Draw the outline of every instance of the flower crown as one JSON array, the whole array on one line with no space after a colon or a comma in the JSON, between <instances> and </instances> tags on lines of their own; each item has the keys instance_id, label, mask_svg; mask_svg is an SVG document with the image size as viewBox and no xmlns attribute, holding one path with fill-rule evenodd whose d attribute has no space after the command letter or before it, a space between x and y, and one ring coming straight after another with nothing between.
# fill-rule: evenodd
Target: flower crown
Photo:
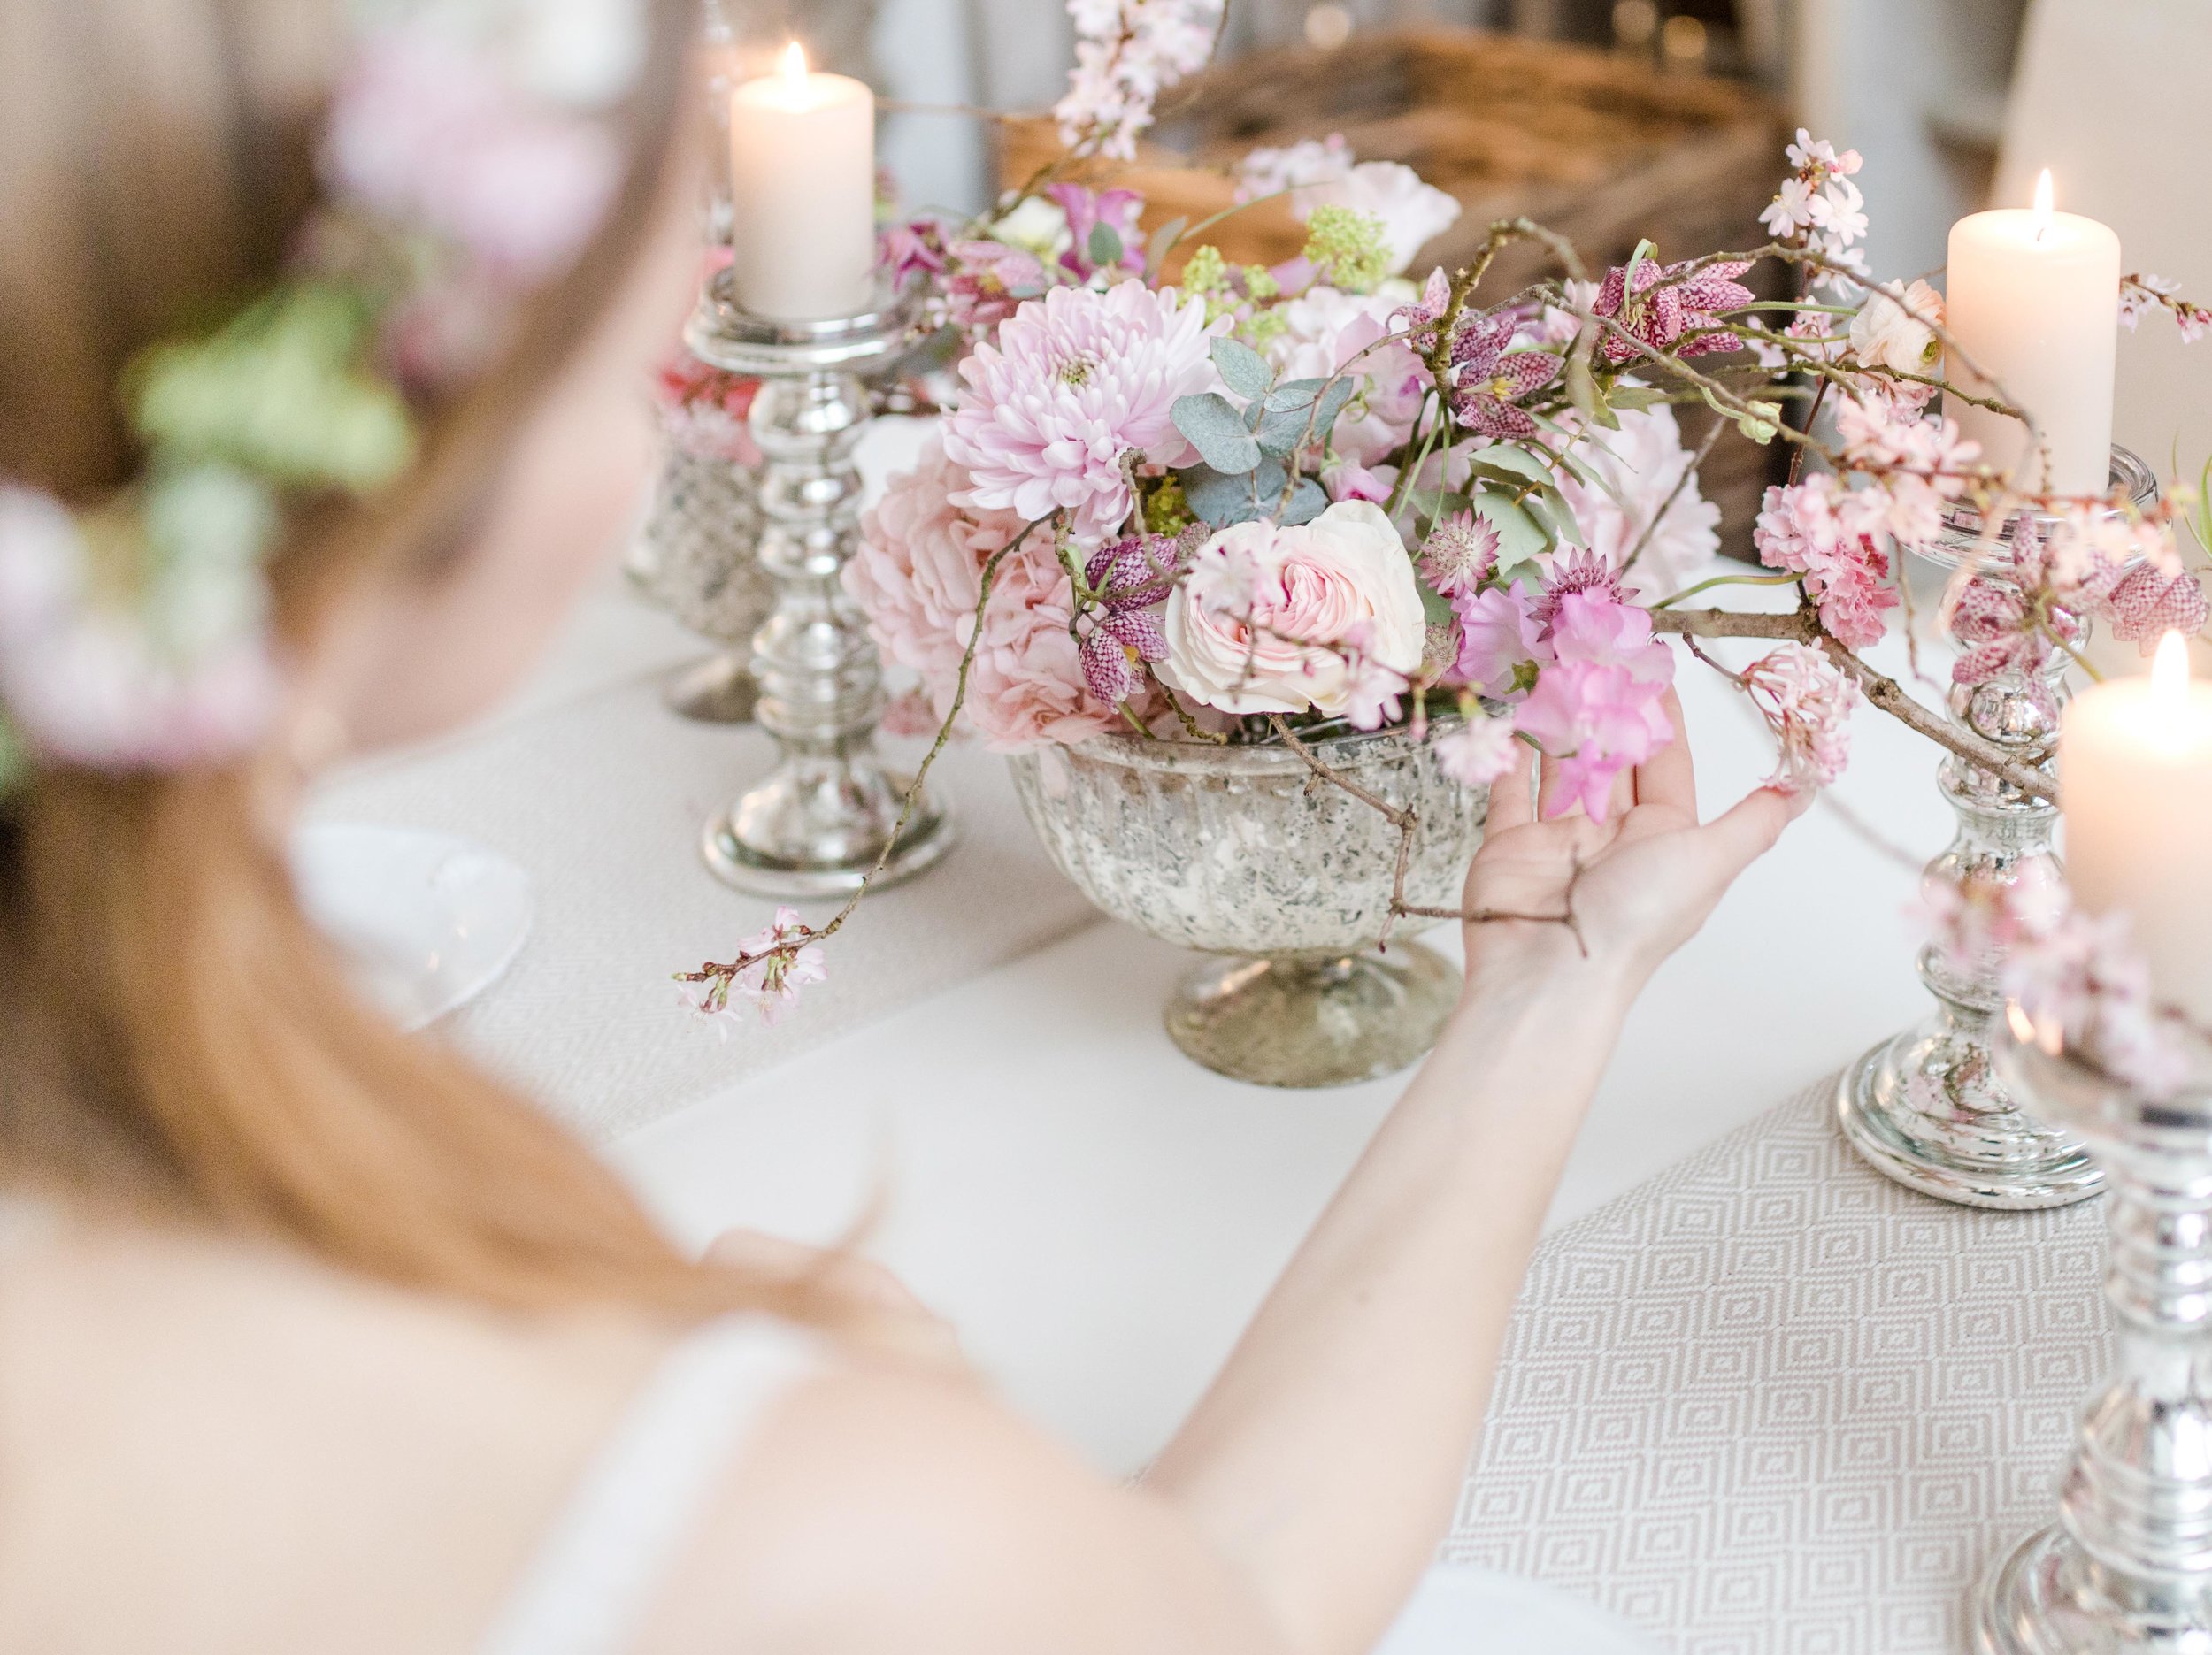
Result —
<instances>
[{"instance_id":1,"label":"flower crown","mask_svg":"<svg viewBox=\"0 0 2212 1655\"><path fill-rule=\"evenodd\" d=\"M354 5L355 47L327 115L319 163L323 191L285 276L210 334L151 348L133 363L123 385L131 426L148 454L142 476L109 500L75 515L48 494L0 479L0 795L40 760L111 770L173 770L235 755L260 736L278 701L264 568L288 507L308 498L376 494L409 471L419 451L418 417L488 365L510 341L526 296L572 263L602 220L621 182L624 157L610 116L634 82L648 47L641 0L381 0Z\"/></svg>"}]
</instances>

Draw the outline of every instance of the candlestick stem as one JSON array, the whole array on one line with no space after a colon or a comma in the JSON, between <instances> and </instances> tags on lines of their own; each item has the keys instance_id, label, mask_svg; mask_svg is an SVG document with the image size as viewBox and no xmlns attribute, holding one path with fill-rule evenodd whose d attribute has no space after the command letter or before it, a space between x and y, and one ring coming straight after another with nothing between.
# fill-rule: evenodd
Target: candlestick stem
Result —
<instances>
[{"instance_id":1,"label":"candlestick stem","mask_svg":"<svg viewBox=\"0 0 2212 1655\"><path fill-rule=\"evenodd\" d=\"M867 314L823 322L782 322L750 316L733 303L726 271L710 281L686 335L701 359L764 381L749 412L751 432L764 456L757 558L776 586L775 607L752 639L752 670L760 690L755 717L780 746L778 766L707 824L703 848L710 869L730 884L754 893L783 897L838 895L858 888L894 834L907 780L885 770L873 747L883 699L879 661L860 609L844 592L841 574L856 540L860 481L852 452L870 414L866 375L883 372L912 341L912 317L895 300ZM954 840L949 816L941 804L925 796L877 877L884 885L911 877L939 860Z\"/></svg>"},{"instance_id":2,"label":"candlestick stem","mask_svg":"<svg viewBox=\"0 0 2212 1655\"><path fill-rule=\"evenodd\" d=\"M1919 954L1917 971L1936 1003L1931 1015L1863 1054L1843 1075L1834 1100L1838 1125L1854 1149L1881 1173L1926 1195L1968 1207L2021 1210L2065 1206L2098 1194L2105 1175L2069 1131L2041 1123L2020 1107L1995 1071L1989 1040L1989 1019L2000 1008L2003 955L1993 952L1961 971L1930 946ZM2008 885L2058 873L2054 832L2059 813L2050 801L1954 755L1939 766L1938 788L1958 818L1957 834L1925 871L1929 881ZM2055 746L2065 690L2063 656L2046 672L2005 671L1979 686L1953 687L1947 708L1954 720L1997 747L2032 755ZM1953 510L1931 558L1949 566L1980 556L1983 578L2002 579L2006 565L2001 541L1993 559L1978 516L1963 505ZM2115 448L2111 477L2140 503L2155 495L2156 479L2135 455ZM2054 519L2031 516L2035 533L2048 533Z\"/></svg>"},{"instance_id":3,"label":"candlestick stem","mask_svg":"<svg viewBox=\"0 0 2212 1655\"><path fill-rule=\"evenodd\" d=\"M2001 1559L1978 1594L1974 1613L1978 1655L2192 1655L2212 1648L2212 1094L2200 1089L2152 1103L2071 1061L2006 1041L1998 1056L2008 1084L2032 1101L2038 1113L2078 1132L2109 1178L2107 1299L2117 1318L2117 1371L2083 1414L2075 1453L2059 1485L2059 1523L2029 1537Z\"/></svg>"}]
</instances>

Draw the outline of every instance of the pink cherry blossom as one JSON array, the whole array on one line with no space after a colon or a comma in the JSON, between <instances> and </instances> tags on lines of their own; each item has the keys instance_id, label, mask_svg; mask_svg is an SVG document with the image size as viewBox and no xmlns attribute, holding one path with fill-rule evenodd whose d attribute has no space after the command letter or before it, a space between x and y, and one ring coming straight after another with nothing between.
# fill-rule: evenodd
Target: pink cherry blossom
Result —
<instances>
[{"instance_id":1,"label":"pink cherry blossom","mask_svg":"<svg viewBox=\"0 0 2212 1655\"><path fill-rule=\"evenodd\" d=\"M749 962L733 974L687 985L687 1003L708 1018L734 1020L741 1007L756 1009L764 1023L775 1023L795 1001L800 989L826 980L824 950L817 944L798 941L813 934L795 909L780 906L770 926L745 939L739 946L739 957ZM729 1027L725 1021L722 1031L726 1039Z\"/></svg>"},{"instance_id":2,"label":"pink cherry blossom","mask_svg":"<svg viewBox=\"0 0 2212 1655\"><path fill-rule=\"evenodd\" d=\"M1844 491L1830 473L1816 473L1787 487L1769 487L1755 526L1754 540L1763 562L1773 568L1803 576L1827 630L1848 647L1863 648L1878 643L1886 630L1886 612L1901 601L1888 582L1890 561L1869 534L1848 528L1838 510Z\"/></svg>"},{"instance_id":3,"label":"pink cherry blossom","mask_svg":"<svg viewBox=\"0 0 2212 1655\"><path fill-rule=\"evenodd\" d=\"M1128 516L1133 500L1124 466L1135 456L1175 466L1196 457L1171 421L1177 399L1217 388L1220 380L1210 356L1210 328L1203 303L1127 280L1104 290L1062 287L1026 303L959 367L966 394L942 429L945 452L971 474L960 504L987 511L1010 510L1032 522L1066 510L1078 539L1094 545Z\"/></svg>"},{"instance_id":4,"label":"pink cherry blossom","mask_svg":"<svg viewBox=\"0 0 2212 1655\"><path fill-rule=\"evenodd\" d=\"M1828 785L1842 775L1848 762L1850 746L1849 719L1859 701L1858 686L1818 648L1793 641L1783 643L1749 667L1743 680L1747 693L1778 735L1778 765L1768 784L1790 793Z\"/></svg>"},{"instance_id":5,"label":"pink cherry blossom","mask_svg":"<svg viewBox=\"0 0 2212 1655\"><path fill-rule=\"evenodd\" d=\"M1434 738L1434 755L1444 774L1466 787L1486 787L1495 782L1511 769L1515 761L1515 721L1510 715L1492 716L1478 712L1469 715L1462 724Z\"/></svg>"}]
</instances>

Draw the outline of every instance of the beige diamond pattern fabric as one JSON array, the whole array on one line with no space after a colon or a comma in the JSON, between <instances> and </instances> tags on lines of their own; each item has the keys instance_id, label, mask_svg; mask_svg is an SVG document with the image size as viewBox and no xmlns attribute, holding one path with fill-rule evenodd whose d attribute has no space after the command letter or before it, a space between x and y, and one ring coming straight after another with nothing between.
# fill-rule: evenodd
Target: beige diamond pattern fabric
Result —
<instances>
[{"instance_id":1,"label":"beige diamond pattern fabric","mask_svg":"<svg viewBox=\"0 0 2212 1655\"><path fill-rule=\"evenodd\" d=\"M1943 1655L1963 1649L1969 1593L1993 1559L2053 1515L2053 1492L2081 1406L2109 1366L2111 1330L2099 1286L2104 1249L2101 1204L2040 1214L1993 1214L1952 1207L1895 1186L1858 1161L1827 1122L1832 1083L1823 1083L1551 1237L1540 1247L1510 1332L1487 1428L1443 1555L1449 1559L1536 1577L1609 1607L1686 1655Z\"/></svg>"},{"instance_id":2,"label":"beige diamond pattern fabric","mask_svg":"<svg viewBox=\"0 0 2212 1655\"><path fill-rule=\"evenodd\" d=\"M609 687L339 779L313 801L318 818L434 829L479 841L521 863L534 882L534 930L508 974L440 1026L442 1032L541 1100L573 1128L599 1139L636 1129L905 1005L1041 947L1100 917L1051 864L1020 810L1002 758L964 742L949 748L933 774L951 802L962 837L947 860L912 883L871 895L829 950L828 975L772 1025L749 1016L724 1031L682 1008L672 973L731 954L740 940L770 923L777 904L724 886L703 866L699 840L707 818L773 766L774 745L757 727L689 724L662 707L657 677ZM834 902L796 903L808 920L825 922ZM911 764L917 743L890 743L897 763Z\"/></svg>"}]
</instances>

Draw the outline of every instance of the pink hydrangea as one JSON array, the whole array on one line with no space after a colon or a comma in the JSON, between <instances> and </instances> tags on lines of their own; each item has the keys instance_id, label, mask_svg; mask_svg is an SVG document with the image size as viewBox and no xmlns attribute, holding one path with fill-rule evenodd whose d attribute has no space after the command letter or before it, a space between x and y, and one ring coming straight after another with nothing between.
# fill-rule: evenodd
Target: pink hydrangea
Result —
<instances>
[{"instance_id":1,"label":"pink hydrangea","mask_svg":"<svg viewBox=\"0 0 2212 1655\"><path fill-rule=\"evenodd\" d=\"M1767 784L1791 793L1828 785L1839 778L1848 764L1850 747L1849 719L1860 699L1856 684L1834 665L1821 649L1793 641L1783 643L1747 669L1743 682L1748 695L1778 735L1778 767Z\"/></svg>"},{"instance_id":2,"label":"pink hydrangea","mask_svg":"<svg viewBox=\"0 0 2212 1655\"><path fill-rule=\"evenodd\" d=\"M1622 769L1643 762L1674 736L1662 701L1673 677L1673 657L1664 644L1653 638L1647 612L1598 592L1576 592L1563 597L1549 640L1554 659L1540 669L1535 686L1515 716L1517 728L1558 761L1556 787L1547 814L1560 816L1578 803L1595 820L1608 815L1612 781Z\"/></svg>"},{"instance_id":3,"label":"pink hydrangea","mask_svg":"<svg viewBox=\"0 0 2212 1655\"><path fill-rule=\"evenodd\" d=\"M941 716L950 710L960 663L972 629L982 569L990 557L1021 533L1025 520L1012 511L979 510L954 503L967 490L968 475L933 437L924 448L914 470L894 479L879 503L864 517L862 543L843 572L846 589L868 614L872 633L887 658L918 671ZM994 750L1012 751L1043 741L1075 742L1114 726L1118 716L1087 690L1077 642L1069 631L1074 603L1069 579L1054 557L1045 530L1039 530L998 568L971 674L964 716Z\"/></svg>"},{"instance_id":4,"label":"pink hydrangea","mask_svg":"<svg viewBox=\"0 0 2212 1655\"><path fill-rule=\"evenodd\" d=\"M1843 521L1841 490L1833 476L1818 472L1787 487L1769 487L1755 526L1754 541L1767 566L1802 576L1817 605L1823 624L1838 640L1852 648L1865 648L1879 641L1886 629L1886 612L1901 601L1889 583L1889 559L1870 534L1852 529Z\"/></svg>"},{"instance_id":5,"label":"pink hydrangea","mask_svg":"<svg viewBox=\"0 0 2212 1655\"><path fill-rule=\"evenodd\" d=\"M1173 466L1196 457L1171 421L1176 400L1217 388L1220 380L1210 357L1210 331L1202 301L1182 302L1174 289L1154 290L1126 280L1104 290L1059 287L1024 304L960 365L966 389L943 429L944 451L965 468L971 479L959 503L987 511L1013 511L1027 521L1068 511L1079 539L1094 544L1114 531L1131 510L1132 496L1125 466L1137 456Z\"/></svg>"}]
</instances>

